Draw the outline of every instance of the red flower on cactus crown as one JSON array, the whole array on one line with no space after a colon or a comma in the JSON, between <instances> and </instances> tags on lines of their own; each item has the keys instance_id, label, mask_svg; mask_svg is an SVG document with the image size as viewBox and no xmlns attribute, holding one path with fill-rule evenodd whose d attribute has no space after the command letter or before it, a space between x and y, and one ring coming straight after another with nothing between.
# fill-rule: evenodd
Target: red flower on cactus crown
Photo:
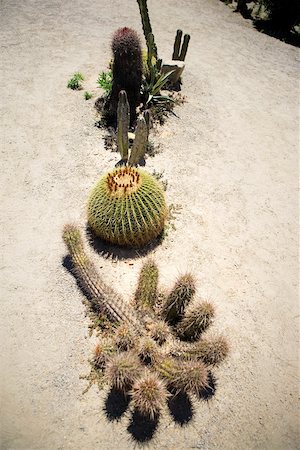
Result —
<instances>
[{"instance_id":1,"label":"red flower on cactus crown","mask_svg":"<svg viewBox=\"0 0 300 450\"><path fill-rule=\"evenodd\" d=\"M116 30L113 36L112 43L112 49L114 53L117 52L124 53L122 52L140 51L140 41L138 35L135 30L127 27L123 27Z\"/></svg>"}]
</instances>

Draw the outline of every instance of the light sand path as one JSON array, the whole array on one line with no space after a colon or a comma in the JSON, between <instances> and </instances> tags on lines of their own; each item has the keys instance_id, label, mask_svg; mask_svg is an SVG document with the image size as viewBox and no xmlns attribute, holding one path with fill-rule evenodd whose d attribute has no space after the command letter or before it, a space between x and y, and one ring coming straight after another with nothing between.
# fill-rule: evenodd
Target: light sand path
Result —
<instances>
[{"instance_id":1,"label":"light sand path","mask_svg":"<svg viewBox=\"0 0 300 450\"><path fill-rule=\"evenodd\" d=\"M182 89L188 100L166 124L157 139L162 145L163 152L147 162L147 169L164 170L168 185L168 201L183 206L175 228L154 252L161 269L161 283L169 286L179 272L191 268L195 270L201 295L211 297L218 308L216 327L230 337L233 352L227 363L218 370L219 387L211 404L197 404L193 423L180 429L167 414L149 448L159 449L292 450L297 448L296 384L297 380L298 299L297 256L298 117L297 76L299 53L295 48L253 30L252 25L217 0L149 1L151 19L160 54L170 59L176 28L192 34ZM84 102L83 93L66 90L66 81L78 69L86 76L85 88L98 93L96 82L98 72L104 69L110 56L109 42L112 32L120 26L132 26L142 34L137 4L134 0L100 1L1 0L0 22L2 79L0 88L1 174L1 345L1 449L52 450L130 449L135 447L126 431L129 415L119 423L108 424L103 413L103 394L99 395L96 386L82 396L86 383L78 377L89 372L88 359L92 346L80 294L73 279L60 265L65 252L60 230L67 221L77 221L84 229L86 196L99 174L115 164L117 156L104 150L101 131L94 126L95 114L92 101ZM132 291L142 260L112 262L97 255L96 259L105 277L128 297Z\"/></svg>"}]
</instances>

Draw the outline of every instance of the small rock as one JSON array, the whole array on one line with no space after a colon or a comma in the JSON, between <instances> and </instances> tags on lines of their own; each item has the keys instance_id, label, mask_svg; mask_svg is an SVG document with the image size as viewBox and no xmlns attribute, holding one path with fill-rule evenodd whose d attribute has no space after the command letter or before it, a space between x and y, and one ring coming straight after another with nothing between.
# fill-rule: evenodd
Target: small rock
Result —
<instances>
[{"instance_id":1,"label":"small rock","mask_svg":"<svg viewBox=\"0 0 300 450\"><path fill-rule=\"evenodd\" d=\"M184 69L185 65L183 61L175 60L167 60L169 61L164 61L164 62L161 68L161 73L164 74L174 70L174 71L169 77L170 83L175 84L179 79Z\"/></svg>"}]
</instances>

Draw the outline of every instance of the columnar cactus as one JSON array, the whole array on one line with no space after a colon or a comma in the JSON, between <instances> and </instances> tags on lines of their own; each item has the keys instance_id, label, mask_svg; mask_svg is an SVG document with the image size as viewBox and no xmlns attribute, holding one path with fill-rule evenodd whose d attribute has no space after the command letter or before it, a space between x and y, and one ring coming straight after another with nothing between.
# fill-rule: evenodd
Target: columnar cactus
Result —
<instances>
[{"instance_id":1,"label":"columnar cactus","mask_svg":"<svg viewBox=\"0 0 300 450\"><path fill-rule=\"evenodd\" d=\"M159 416L160 413L164 406L169 395L167 391L166 386L162 379L155 373L149 371L145 371L145 372L140 378L136 380L134 384L131 392L133 405L142 415L151 418L149 419L154 419Z\"/></svg>"},{"instance_id":2,"label":"columnar cactus","mask_svg":"<svg viewBox=\"0 0 300 450\"><path fill-rule=\"evenodd\" d=\"M123 161L128 161L128 150L129 144L128 137L128 133L130 121L130 110L128 101L126 91L123 90L119 92L119 97L117 113L117 146Z\"/></svg>"},{"instance_id":3,"label":"columnar cactus","mask_svg":"<svg viewBox=\"0 0 300 450\"><path fill-rule=\"evenodd\" d=\"M165 358L156 365L156 370L167 383L172 388L178 391L189 392L199 395L203 389L205 389L208 385L208 369L204 363L200 361L186 360L188 361L181 361L168 357L170 358Z\"/></svg>"},{"instance_id":4,"label":"columnar cactus","mask_svg":"<svg viewBox=\"0 0 300 450\"><path fill-rule=\"evenodd\" d=\"M174 43L174 47L173 51L172 60L178 60L179 58L180 49L182 36L183 33L182 30L178 29L176 33L176 35Z\"/></svg>"},{"instance_id":5,"label":"columnar cactus","mask_svg":"<svg viewBox=\"0 0 300 450\"><path fill-rule=\"evenodd\" d=\"M91 193L88 202L88 221L95 234L101 238L114 244L126 246L141 247L157 237L161 232L164 226L167 215L167 208L163 189L160 183L152 176L144 171L128 167L117 168L101 177Z\"/></svg>"},{"instance_id":6,"label":"columnar cactus","mask_svg":"<svg viewBox=\"0 0 300 450\"><path fill-rule=\"evenodd\" d=\"M95 310L106 315L108 319L115 323L124 322L132 324L136 324L136 320L135 316L129 308L128 309L122 298L110 287L103 282L93 263L88 257L84 249L83 242L79 229L74 225L65 225L63 232L63 239L69 251L72 261L77 279L84 290L87 294Z\"/></svg>"},{"instance_id":7,"label":"columnar cactus","mask_svg":"<svg viewBox=\"0 0 300 450\"><path fill-rule=\"evenodd\" d=\"M105 377L114 388L124 391L128 391L132 386L138 374L141 370L141 366L138 357L134 353L130 352L121 352L123 353L118 353L109 358L105 370Z\"/></svg>"},{"instance_id":8,"label":"columnar cactus","mask_svg":"<svg viewBox=\"0 0 300 450\"><path fill-rule=\"evenodd\" d=\"M139 164L141 160L143 160L145 155L148 138L148 133L149 133L147 124L145 118L142 116L137 119L137 123L135 135L135 139L132 147L130 157L128 163L131 166L135 166Z\"/></svg>"},{"instance_id":9,"label":"columnar cactus","mask_svg":"<svg viewBox=\"0 0 300 450\"><path fill-rule=\"evenodd\" d=\"M169 324L174 325L178 323L183 316L185 309L191 300L195 293L195 282L193 276L188 273L178 279L174 286L172 290L165 301L162 310L162 316Z\"/></svg>"},{"instance_id":10,"label":"columnar cactus","mask_svg":"<svg viewBox=\"0 0 300 450\"><path fill-rule=\"evenodd\" d=\"M179 324L177 330L178 335L183 339L191 341L194 341L198 339L203 331L205 331L212 322L215 312L214 307L211 303L207 301L202 301L204 302L194 305L186 311L183 318Z\"/></svg>"},{"instance_id":11,"label":"columnar cactus","mask_svg":"<svg viewBox=\"0 0 300 450\"><path fill-rule=\"evenodd\" d=\"M120 90L125 90L127 94L130 107L130 116L131 124L133 123L136 117L136 108L140 102L140 93L142 81L142 52L139 38L136 32L129 28L125 27L119 29L114 33L112 42L113 62L113 74L112 89L107 103L105 107L114 122L117 118L117 108Z\"/></svg>"},{"instance_id":12,"label":"columnar cactus","mask_svg":"<svg viewBox=\"0 0 300 450\"><path fill-rule=\"evenodd\" d=\"M177 31L174 43L174 47L173 51L172 60L177 60L184 61L186 56L190 39L190 35L185 33L184 37L183 42L181 47L182 36L183 34L182 30L177 30Z\"/></svg>"},{"instance_id":13,"label":"columnar cactus","mask_svg":"<svg viewBox=\"0 0 300 450\"><path fill-rule=\"evenodd\" d=\"M135 294L136 307L139 308L153 308L157 300L157 295L158 273L158 268L156 264L153 260L148 260L143 266L140 273L139 277L138 284Z\"/></svg>"},{"instance_id":14,"label":"columnar cactus","mask_svg":"<svg viewBox=\"0 0 300 450\"><path fill-rule=\"evenodd\" d=\"M211 366L218 366L227 356L229 352L229 348L228 343L225 337L221 335L220 336L216 336L205 336L197 341L191 344L185 343L180 343L177 348L173 351L174 355L182 358L202 360L206 365Z\"/></svg>"},{"instance_id":15,"label":"columnar cactus","mask_svg":"<svg viewBox=\"0 0 300 450\"><path fill-rule=\"evenodd\" d=\"M152 29L149 16L147 4L147 0L137 0L139 7L142 23L143 30L146 42L147 42L149 34L151 33L152 35ZM157 60L157 48L153 37L153 43L154 55Z\"/></svg>"}]
</instances>

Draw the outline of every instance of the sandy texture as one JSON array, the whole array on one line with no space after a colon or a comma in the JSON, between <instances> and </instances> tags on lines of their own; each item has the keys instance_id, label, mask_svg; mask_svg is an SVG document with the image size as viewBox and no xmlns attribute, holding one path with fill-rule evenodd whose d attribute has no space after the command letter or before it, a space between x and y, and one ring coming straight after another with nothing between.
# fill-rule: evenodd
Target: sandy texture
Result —
<instances>
[{"instance_id":1,"label":"sandy texture","mask_svg":"<svg viewBox=\"0 0 300 450\"><path fill-rule=\"evenodd\" d=\"M213 299L217 309L216 328L229 336L232 347L231 357L216 373L220 381L216 394L209 404L197 404L192 424L182 428L174 424L167 412L149 448L164 449L202 449L293 450L297 448L297 387L298 365L297 216L297 156L298 146L297 49L258 32L246 21L217 0L148 1L159 53L170 59L176 29L181 28L192 35L182 89L188 100L167 123L156 137L164 151L147 162L146 169L166 172L168 202L181 205L182 209L163 244L152 251L161 268L161 284L169 286L180 272L190 269L195 271L200 295ZM62 258L67 254L60 236L63 225L71 220L85 229L85 203L88 192L100 174L118 161L117 154L105 151L101 131L93 125L96 120L93 100L86 102L82 93L66 89L66 82L75 71L80 70L86 77L85 88L98 96L101 92L96 86L97 73L105 68L110 55L109 42L112 32L119 26L132 26L142 33L136 1L68 0L2 0L0 18L2 71L0 116L1 134L1 242L1 449L81 449L131 449L135 446L126 430L131 415L124 416L120 423L108 423L103 412L103 392L99 395L96 386L82 396L87 381L78 378L89 371L88 358L94 342L88 336L88 322L75 281L62 266ZM143 258L114 260L93 254L97 264L103 268L103 276L129 299Z\"/></svg>"}]
</instances>

